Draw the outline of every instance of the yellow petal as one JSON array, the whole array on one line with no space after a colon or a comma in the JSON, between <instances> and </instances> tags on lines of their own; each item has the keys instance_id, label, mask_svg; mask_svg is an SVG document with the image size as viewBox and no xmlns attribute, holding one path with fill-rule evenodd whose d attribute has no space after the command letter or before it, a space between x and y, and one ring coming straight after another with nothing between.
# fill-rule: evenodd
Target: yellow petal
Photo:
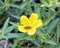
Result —
<instances>
[{"instance_id":1,"label":"yellow petal","mask_svg":"<svg viewBox=\"0 0 60 48\"><path fill-rule=\"evenodd\" d=\"M36 29L32 28L34 29L31 29L27 32L29 36L30 35L34 35L36 31Z\"/></svg>"},{"instance_id":2,"label":"yellow petal","mask_svg":"<svg viewBox=\"0 0 60 48\"><path fill-rule=\"evenodd\" d=\"M23 24L25 26L29 25L29 21L27 17L23 15L24 16L21 16L20 20L21 24Z\"/></svg>"},{"instance_id":3,"label":"yellow petal","mask_svg":"<svg viewBox=\"0 0 60 48\"><path fill-rule=\"evenodd\" d=\"M37 20L33 26L33 27L37 28L41 26L42 24L42 20L40 19L38 20Z\"/></svg>"},{"instance_id":4,"label":"yellow petal","mask_svg":"<svg viewBox=\"0 0 60 48\"><path fill-rule=\"evenodd\" d=\"M27 31L24 27L25 26L18 26L18 30L24 33L28 32Z\"/></svg>"},{"instance_id":5,"label":"yellow petal","mask_svg":"<svg viewBox=\"0 0 60 48\"><path fill-rule=\"evenodd\" d=\"M32 13L29 19L30 21L30 23L34 23L38 18L38 15L34 13Z\"/></svg>"}]
</instances>

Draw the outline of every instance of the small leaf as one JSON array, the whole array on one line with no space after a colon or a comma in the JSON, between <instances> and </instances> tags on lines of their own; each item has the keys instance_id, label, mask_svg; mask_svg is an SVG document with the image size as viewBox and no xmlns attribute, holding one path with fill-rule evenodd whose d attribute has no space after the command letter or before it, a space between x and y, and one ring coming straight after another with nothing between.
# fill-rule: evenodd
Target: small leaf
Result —
<instances>
[{"instance_id":1,"label":"small leaf","mask_svg":"<svg viewBox=\"0 0 60 48\"><path fill-rule=\"evenodd\" d=\"M20 19L20 17L15 15L10 15L13 17L17 19Z\"/></svg>"},{"instance_id":2,"label":"small leaf","mask_svg":"<svg viewBox=\"0 0 60 48\"><path fill-rule=\"evenodd\" d=\"M5 23L2 29L2 32L5 33L8 26L9 20L11 18L8 18Z\"/></svg>"},{"instance_id":3,"label":"small leaf","mask_svg":"<svg viewBox=\"0 0 60 48\"><path fill-rule=\"evenodd\" d=\"M10 24L14 26L18 26L18 24L13 22L9 22Z\"/></svg>"},{"instance_id":4,"label":"small leaf","mask_svg":"<svg viewBox=\"0 0 60 48\"><path fill-rule=\"evenodd\" d=\"M60 18L57 25L57 34L56 32L57 36L57 43L59 43L60 33Z\"/></svg>"},{"instance_id":5,"label":"small leaf","mask_svg":"<svg viewBox=\"0 0 60 48\"><path fill-rule=\"evenodd\" d=\"M43 3L44 5L48 5L46 0L40 0L42 4Z\"/></svg>"},{"instance_id":6,"label":"small leaf","mask_svg":"<svg viewBox=\"0 0 60 48\"><path fill-rule=\"evenodd\" d=\"M18 38L19 36L19 34L17 33L10 33L5 36L8 38Z\"/></svg>"},{"instance_id":7,"label":"small leaf","mask_svg":"<svg viewBox=\"0 0 60 48\"><path fill-rule=\"evenodd\" d=\"M49 26L46 31L47 33L47 35L49 35L55 27L56 26L59 19L58 18L53 21L52 22Z\"/></svg>"},{"instance_id":8,"label":"small leaf","mask_svg":"<svg viewBox=\"0 0 60 48\"><path fill-rule=\"evenodd\" d=\"M10 33L14 28L14 26L11 26L7 28L6 33Z\"/></svg>"},{"instance_id":9,"label":"small leaf","mask_svg":"<svg viewBox=\"0 0 60 48\"><path fill-rule=\"evenodd\" d=\"M43 25L41 26L44 26L50 22L55 16L51 16L43 20Z\"/></svg>"},{"instance_id":10,"label":"small leaf","mask_svg":"<svg viewBox=\"0 0 60 48\"><path fill-rule=\"evenodd\" d=\"M43 42L54 45L57 45L53 40L45 39Z\"/></svg>"},{"instance_id":11,"label":"small leaf","mask_svg":"<svg viewBox=\"0 0 60 48\"><path fill-rule=\"evenodd\" d=\"M10 3L7 5L10 6L15 7L21 9L23 9L27 4L27 2L25 2L19 5L14 4Z\"/></svg>"}]
</instances>

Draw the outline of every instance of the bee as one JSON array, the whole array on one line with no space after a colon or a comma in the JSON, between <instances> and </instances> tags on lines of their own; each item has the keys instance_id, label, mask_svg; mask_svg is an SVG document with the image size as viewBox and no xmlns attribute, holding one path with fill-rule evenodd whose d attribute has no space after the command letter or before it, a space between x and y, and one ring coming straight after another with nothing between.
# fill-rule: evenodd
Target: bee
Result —
<instances>
[{"instance_id":1,"label":"bee","mask_svg":"<svg viewBox=\"0 0 60 48\"><path fill-rule=\"evenodd\" d=\"M30 26L26 26L25 29L30 29L31 27Z\"/></svg>"}]
</instances>

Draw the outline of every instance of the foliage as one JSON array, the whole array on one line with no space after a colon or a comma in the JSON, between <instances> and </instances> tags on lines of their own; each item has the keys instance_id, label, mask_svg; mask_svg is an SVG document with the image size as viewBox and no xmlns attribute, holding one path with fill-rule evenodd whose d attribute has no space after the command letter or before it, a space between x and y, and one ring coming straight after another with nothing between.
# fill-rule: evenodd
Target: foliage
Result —
<instances>
[{"instance_id":1,"label":"foliage","mask_svg":"<svg viewBox=\"0 0 60 48\"><path fill-rule=\"evenodd\" d=\"M6 47L9 48L48 48L46 47L51 48L60 48L60 0L0 0L0 27L1 25L0 30L0 38L1 42L0 40L0 45L2 44L1 41L4 40L8 43ZM20 23L20 17L23 15L27 15L25 16L29 17L31 13L37 13L39 17L39 19L42 19L43 23L43 25L39 28L37 30L35 35L31 36L25 33L19 32L17 27ZM1 48L1 46L0 47Z\"/></svg>"}]
</instances>

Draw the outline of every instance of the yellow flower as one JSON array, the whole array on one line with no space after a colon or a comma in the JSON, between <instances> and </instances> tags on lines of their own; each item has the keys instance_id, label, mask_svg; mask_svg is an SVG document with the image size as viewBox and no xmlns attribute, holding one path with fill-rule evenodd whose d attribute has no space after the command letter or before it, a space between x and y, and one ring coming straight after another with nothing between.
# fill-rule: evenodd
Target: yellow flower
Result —
<instances>
[{"instance_id":1,"label":"yellow flower","mask_svg":"<svg viewBox=\"0 0 60 48\"><path fill-rule=\"evenodd\" d=\"M22 15L20 19L20 23L23 25L19 26L18 25L18 30L24 33L27 33L29 35L34 35L36 31L36 29L42 25L42 20L40 19L38 19L38 15L34 13L33 12L29 18L25 17L27 16Z\"/></svg>"}]
</instances>

